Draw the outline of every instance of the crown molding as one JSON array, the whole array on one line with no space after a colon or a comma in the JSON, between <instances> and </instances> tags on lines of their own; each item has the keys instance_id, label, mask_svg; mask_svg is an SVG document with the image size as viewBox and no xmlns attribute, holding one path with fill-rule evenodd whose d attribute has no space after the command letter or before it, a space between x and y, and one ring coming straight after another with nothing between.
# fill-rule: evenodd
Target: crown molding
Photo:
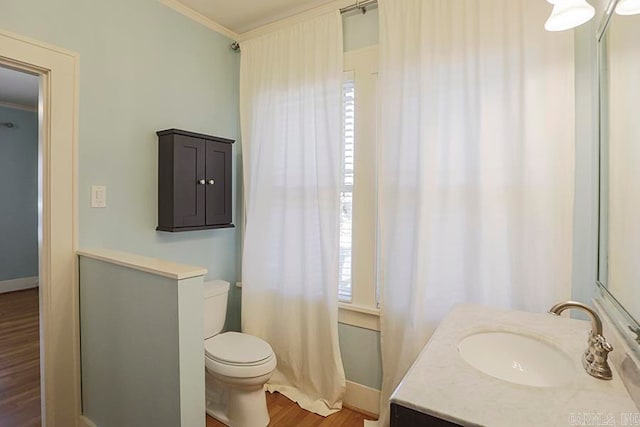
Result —
<instances>
[{"instance_id":1,"label":"crown molding","mask_svg":"<svg viewBox=\"0 0 640 427\"><path fill-rule=\"evenodd\" d=\"M232 40L240 42L265 35L286 27L347 7L353 5L354 0L335 0L329 3L306 10L290 16L242 33L237 33L192 9L176 0L157 0L162 4L207 27L227 37Z\"/></svg>"},{"instance_id":2,"label":"crown molding","mask_svg":"<svg viewBox=\"0 0 640 427\"><path fill-rule=\"evenodd\" d=\"M176 0L157 0L162 4L203 25L208 28L225 36L232 40L238 40L240 35L207 17L197 12L191 8L183 4Z\"/></svg>"}]
</instances>

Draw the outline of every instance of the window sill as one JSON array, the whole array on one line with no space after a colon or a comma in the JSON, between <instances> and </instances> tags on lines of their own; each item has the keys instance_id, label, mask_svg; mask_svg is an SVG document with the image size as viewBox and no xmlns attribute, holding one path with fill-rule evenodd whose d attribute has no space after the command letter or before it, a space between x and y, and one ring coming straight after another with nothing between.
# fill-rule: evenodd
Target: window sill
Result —
<instances>
[{"instance_id":1,"label":"window sill","mask_svg":"<svg viewBox=\"0 0 640 427\"><path fill-rule=\"evenodd\" d=\"M340 323L376 331L380 331L380 309L373 307L363 306L339 302L339 323Z\"/></svg>"}]
</instances>

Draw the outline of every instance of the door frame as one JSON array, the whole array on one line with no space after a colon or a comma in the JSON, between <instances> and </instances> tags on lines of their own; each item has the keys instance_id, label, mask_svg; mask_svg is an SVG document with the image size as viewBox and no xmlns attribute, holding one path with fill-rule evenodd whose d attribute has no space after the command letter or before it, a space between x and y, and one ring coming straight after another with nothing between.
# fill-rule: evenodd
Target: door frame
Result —
<instances>
[{"instance_id":1,"label":"door frame","mask_svg":"<svg viewBox=\"0 0 640 427\"><path fill-rule=\"evenodd\" d=\"M77 247L78 232L77 222L77 189L78 93L78 54L0 29L0 64L40 76L39 117L39 153L38 158L39 192L38 215L39 219L40 351L42 426L78 426L81 412L80 359Z\"/></svg>"}]
</instances>

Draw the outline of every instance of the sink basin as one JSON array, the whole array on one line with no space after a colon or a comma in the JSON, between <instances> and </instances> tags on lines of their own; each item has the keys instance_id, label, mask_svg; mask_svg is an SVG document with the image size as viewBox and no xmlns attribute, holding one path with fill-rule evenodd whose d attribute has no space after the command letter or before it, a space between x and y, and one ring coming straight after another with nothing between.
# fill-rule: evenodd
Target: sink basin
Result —
<instances>
[{"instance_id":1,"label":"sink basin","mask_svg":"<svg viewBox=\"0 0 640 427\"><path fill-rule=\"evenodd\" d=\"M470 365L486 374L505 381L518 384L537 387L556 387L571 382L575 375L575 367L568 355L561 350L545 342L530 336L515 333L494 331L478 333L467 337L461 340L458 345L458 349L461 356Z\"/></svg>"}]
</instances>

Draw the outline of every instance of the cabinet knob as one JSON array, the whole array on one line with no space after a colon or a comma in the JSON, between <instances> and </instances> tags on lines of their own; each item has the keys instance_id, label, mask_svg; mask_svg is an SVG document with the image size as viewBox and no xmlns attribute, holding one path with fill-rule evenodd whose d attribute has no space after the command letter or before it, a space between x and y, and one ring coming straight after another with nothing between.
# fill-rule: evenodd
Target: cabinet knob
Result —
<instances>
[{"instance_id":1,"label":"cabinet knob","mask_svg":"<svg viewBox=\"0 0 640 427\"><path fill-rule=\"evenodd\" d=\"M209 179L208 182L209 185L213 185L215 184L215 180L211 179Z\"/></svg>"},{"instance_id":2,"label":"cabinet knob","mask_svg":"<svg viewBox=\"0 0 640 427\"><path fill-rule=\"evenodd\" d=\"M203 185L205 184L205 180L203 179L201 179L197 181L198 184Z\"/></svg>"}]
</instances>

